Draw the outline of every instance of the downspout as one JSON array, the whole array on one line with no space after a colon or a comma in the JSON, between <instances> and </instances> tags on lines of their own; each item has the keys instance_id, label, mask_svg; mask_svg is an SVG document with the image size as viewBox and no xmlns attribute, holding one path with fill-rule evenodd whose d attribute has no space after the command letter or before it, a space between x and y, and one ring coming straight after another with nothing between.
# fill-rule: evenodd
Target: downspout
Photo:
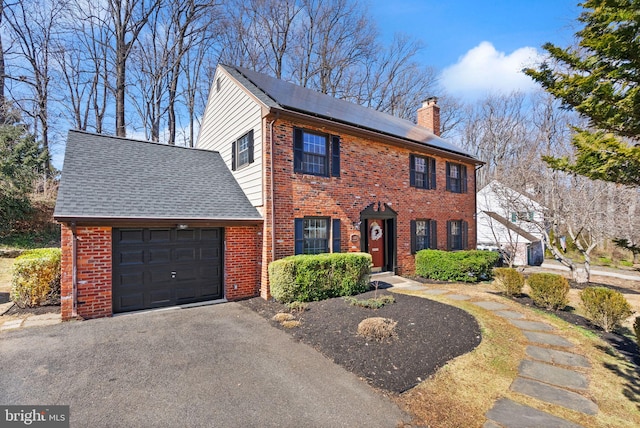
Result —
<instances>
[{"instance_id":1,"label":"downspout","mask_svg":"<svg viewBox=\"0 0 640 428\"><path fill-rule=\"evenodd\" d=\"M275 213L274 190L275 183L274 176L274 153L275 147L274 140L273 125L279 116L279 112L276 112L276 118L272 120L269 124L270 140L270 199L271 221L272 261L275 261L276 253L276 237L275 228L276 224L275 219Z\"/></svg>"},{"instance_id":2,"label":"downspout","mask_svg":"<svg viewBox=\"0 0 640 428\"><path fill-rule=\"evenodd\" d=\"M477 238L478 227L477 218L477 171L482 168L485 164L478 164L474 170L474 212L473 216L475 224L474 226L475 240L475 247L477 250L477 243L478 245Z\"/></svg>"},{"instance_id":3,"label":"downspout","mask_svg":"<svg viewBox=\"0 0 640 428\"><path fill-rule=\"evenodd\" d=\"M76 223L72 221L71 225L72 239L72 317L75 318L77 317L77 296L78 292L77 281L77 232Z\"/></svg>"}]
</instances>

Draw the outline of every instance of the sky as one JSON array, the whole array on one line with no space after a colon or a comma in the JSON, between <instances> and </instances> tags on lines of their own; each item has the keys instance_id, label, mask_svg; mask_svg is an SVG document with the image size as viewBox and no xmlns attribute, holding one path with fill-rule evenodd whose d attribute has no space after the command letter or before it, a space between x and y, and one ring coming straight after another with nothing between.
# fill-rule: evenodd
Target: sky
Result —
<instances>
[{"instance_id":1,"label":"sky","mask_svg":"<svg viewBox=\"0 0 640 428\"><path fill-rule=\"evenodd\" d=\"M467 100L477 99L488 93L519 91L528 92L537 88L532 80L520 72L523 67L534 64L543 58L542 45L548 41L565 48L572 43L575 32L579 29L576 19L582 10L577 4L577 0L494 0L490 1L454 0L370 0L370 11L378 24L383 39L390 40L396 32L407 34L423 42L425 46L418 59L421 64L433 67L438 73L440 82L448 93Z\"/></svg>"}]
</instances>

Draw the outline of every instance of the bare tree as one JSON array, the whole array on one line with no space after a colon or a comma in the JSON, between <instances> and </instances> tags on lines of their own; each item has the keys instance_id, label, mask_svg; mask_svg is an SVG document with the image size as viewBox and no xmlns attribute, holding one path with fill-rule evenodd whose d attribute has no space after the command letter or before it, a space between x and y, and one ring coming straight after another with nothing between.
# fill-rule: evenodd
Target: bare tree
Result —
<instances>
[{"instance_id":1,"label":"bare tree","mask_svg":"<svg viewBox=\"0 0 640 428\"><path fill-rule=\"evenodd\" d=\"M52 71L51 62L52 53L59 30L59 22L66 4L61 0L43 3L38 1L28 0L22 0L3 4L3 21L7 27L11 45L6 54L12 58L11 65L3 76L12 81L9 91L24 115L32 120L34 133L47 153L50 153L49 133L50 129L49 114L49 105L52 97L51 90ZM51 171L50 156L46 156L44 170Z\"/></svg>"}]
</instances>

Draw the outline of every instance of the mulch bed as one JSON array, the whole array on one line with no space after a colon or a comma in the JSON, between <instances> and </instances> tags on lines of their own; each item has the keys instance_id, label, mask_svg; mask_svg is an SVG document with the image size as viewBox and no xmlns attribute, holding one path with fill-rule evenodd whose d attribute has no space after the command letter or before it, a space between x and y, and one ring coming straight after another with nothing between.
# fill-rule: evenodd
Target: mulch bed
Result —
<instances>
[{"instance_id":1,"label":"mulch bed","mask_svg":"<svg viewBox=\"0 0 640 428\"><path fill-rule=\"evenodd\" d=\"M392 294L396 301L379 309L371 309L350 305L342 297L309 303L306 311L294 314L301 322L300 326L286 329L271 318L277 313L287 311L286 306L273 301L255 298L239 302L269 320L272 325L289 333L297 340L311 346L346 369L358 375L374 386L389 391L400 393L413 387L433 374L448 361L477 347L481 341L481 332L475 319L469 314L457 308L426 299L379 290L377 296ZM357 335L358 323L368 317L383 317L397 321L396 336L380 342L369 340ZM359 300L374 297L375 290L356 296Z\"/></svg>"},{"instance_id":2,"label":"mulch bed","mask_svg":"<svg viewBox=\"0 0 640 428\"><path fill-rule=\"evenodd\" d=\"M48 305L40 306L29 308L20 308L18 305L14 304L10 309L3 314L8 316L13 315L24 315L28 314L33 315L39 315L49 313L60 313L61 309L60 305Z\"/></svg>"}]
</instances>

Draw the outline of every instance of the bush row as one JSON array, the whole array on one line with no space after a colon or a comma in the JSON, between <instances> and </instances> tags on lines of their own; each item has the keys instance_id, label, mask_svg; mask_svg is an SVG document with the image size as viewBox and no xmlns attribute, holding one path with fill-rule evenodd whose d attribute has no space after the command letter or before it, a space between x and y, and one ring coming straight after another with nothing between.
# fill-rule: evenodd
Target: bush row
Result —
<instances>
[{"instance_id":1,"label":"bush row","mask_svg":"<svg viewBox=\"0 0 640 428\"><path fill-rule=\"evenodd\" d=\"M277 300L284 303L299 301L304 302L321 300L341 296L347 296L364 292L369 289L370 271L372 260L370 255L365 253L333 253L331 254L307 255L299 255L287 257L273 262L269 264L269 277L272 296Z\"/></svg>"},{"instance_id":2,"label":"bush row","mask_svg":"<svg viewBox=\"0 0 640 428\"><path fill-rule=\"evenodd\" d=\"M416 274L421 277L444 281L477 282L481 280L491 279L492 275L492 269L499 260L500 256L498 252L475 250L449 252L451 251L432 250L428 249L417 252L416 257Z\"/></svg>"},{"instance_id":3,"label":"bush row","mask_svg":"<svg viewBox=\"0 0 640 428\"><path fill-rule=\"evenodd\" d=\"M27 251L15 259L12 271L12 279L11 298L20 308L58 303L60 296L60 279L61 273L60 269L61 253L60 248L44 248Z\"/></svg>"}]
</instances>

